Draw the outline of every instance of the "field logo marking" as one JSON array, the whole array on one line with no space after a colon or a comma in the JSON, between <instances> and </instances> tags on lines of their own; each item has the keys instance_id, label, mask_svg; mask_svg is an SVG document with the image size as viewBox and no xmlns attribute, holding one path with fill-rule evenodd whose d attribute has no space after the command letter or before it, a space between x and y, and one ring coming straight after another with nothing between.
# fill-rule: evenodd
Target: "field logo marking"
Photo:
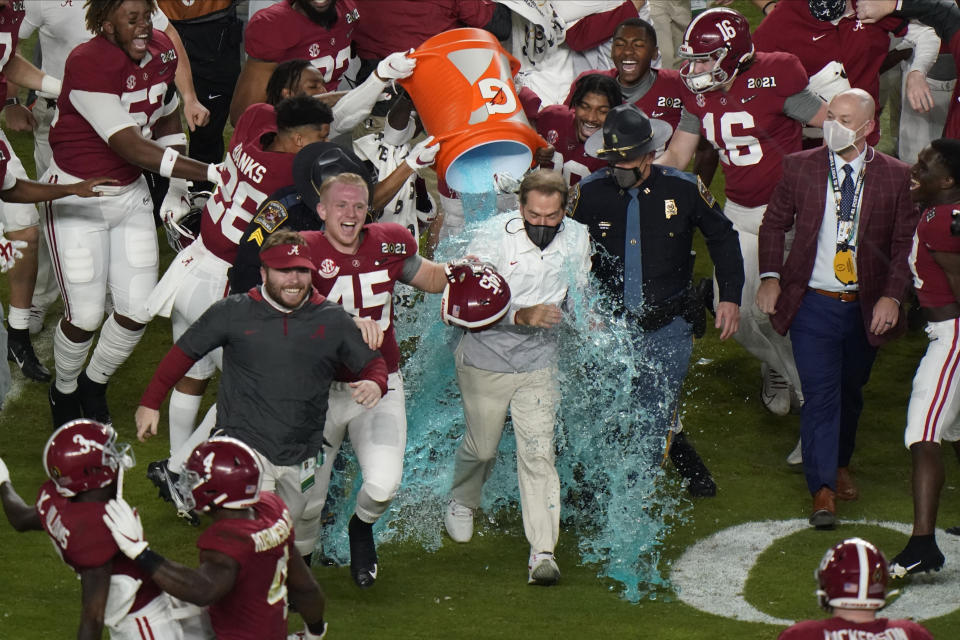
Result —
<instances>
[{"instance_id":1,"label":"field logo marking","mask_svg":"<svg viewBox=\"0 0 960 640\"><path fill-rule=\"evenodd\" d=\"M779 618L762 612L744 599L744 589L750 571L760 555L777 540L808 528L810 524L804 519L750 522L725 529L695 543L674 563L670 578L681 601L699 610L724 617L781 626L793 624L793 620ZM960 608L956 595L956 586L960 581L960 536L949 535L938 528L937 533L938 545L948 560L941 572L912 576L909 581L891 580L887 589L901 589L901 594L880 614L889 618L911 618L922 620L943 616ZM880 526L909 535L912 527L908 524L883 521L858 521L844 523L849 532L842 531L824 541L824 553L831 542L838 542L842 536L850 537L856 535L850 525ZM784 580L808 580L811 600L816 587L812 575L815 567L811 566L809 573L798 576L784 576Z\"/></svg>"}]
</instances>

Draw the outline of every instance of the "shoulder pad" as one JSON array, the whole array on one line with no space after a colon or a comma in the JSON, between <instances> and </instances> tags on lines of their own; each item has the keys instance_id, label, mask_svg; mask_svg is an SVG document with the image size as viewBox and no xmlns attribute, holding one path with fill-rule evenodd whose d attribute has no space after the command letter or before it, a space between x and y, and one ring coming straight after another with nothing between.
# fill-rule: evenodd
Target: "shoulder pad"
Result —
<instances>
[{"instance_id":1,"label":"shoulder pad","mask_svg":"<svg viewBox=\"0 0 960 640\"><path fill-rule=\"evenodd\" d=\"M691 173L677 169L673 167L660 165L655 165L660 168L663 174L667 176L683 179L691 183L696 183L700 180L697 176Z\"/></svg>"}]
</instances>

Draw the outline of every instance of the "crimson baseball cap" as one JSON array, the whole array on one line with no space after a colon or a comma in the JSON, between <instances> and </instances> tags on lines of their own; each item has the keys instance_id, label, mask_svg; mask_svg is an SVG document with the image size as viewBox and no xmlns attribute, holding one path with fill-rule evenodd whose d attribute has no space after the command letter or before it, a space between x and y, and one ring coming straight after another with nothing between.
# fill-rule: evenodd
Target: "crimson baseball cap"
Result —
<instances>
[{"instance_id":1,"label":"crimson baseball cap","mask_svg":"<svg viewBox=\"0 0 960 640\"><path fill-rule=\"evenodd\" d=\"M278 244L260 253L260 260L262 265L274 269L278 269L305 268L311 271L316 271L316 267L309 255L309 247L305 245L287 244Z\"/></svg>"}]
</instances>

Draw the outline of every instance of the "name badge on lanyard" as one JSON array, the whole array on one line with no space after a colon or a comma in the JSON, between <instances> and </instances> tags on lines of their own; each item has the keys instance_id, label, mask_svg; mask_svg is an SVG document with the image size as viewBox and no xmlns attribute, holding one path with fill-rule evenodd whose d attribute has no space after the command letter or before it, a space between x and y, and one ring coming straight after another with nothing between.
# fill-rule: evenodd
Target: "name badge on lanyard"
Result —
<instances>
[{"instance_id":1,"label":"name badge on lanyard","mask_svg":"<svg viewBox=\"0 0 960 640\"><path fill-rule=\"evenodd\" d=\"M839 182L837 169L832 152L829 156L831 185L836 204L837 229L836 242L836 251L833 263L835 276L839 282L846 286L856 285L858 281L856 270L856 244L860 210L858 204L861 198L864 184L865 166L860 169L857 176L855 190L851 205L852 209L852 216L844 220L844 213L841 209L841 188Z\"/></svg>"}]
</instances>

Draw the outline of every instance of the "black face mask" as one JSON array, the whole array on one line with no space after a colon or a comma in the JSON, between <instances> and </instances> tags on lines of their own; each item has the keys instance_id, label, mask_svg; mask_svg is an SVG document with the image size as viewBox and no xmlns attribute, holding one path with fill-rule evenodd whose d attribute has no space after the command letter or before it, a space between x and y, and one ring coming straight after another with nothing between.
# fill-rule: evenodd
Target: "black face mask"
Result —
<instances>
[{"instance_id":1,"label":"black face mask","mask_svg":"<svg viewBox=\"0 0 960 640\"><path fill-rule=\"evenodd\" d=\"M547 248L561 229L563 223L553 226L531 224L524 218L524 228L529 239L535 245L542 251Z\"/></svg>"},{"instance_id":2,"label":"black face mask","mask_svg":"<svg viewBox=\"0 0 960 640\"><path fill-rule=\"evenodd\" d=\"M809 8L812 16L819 20L829 22L841 18L844 14L846 8L846 4L845 0L809 0Z\"/></svg>"},{"instance_id":3,"label":"black face mask","mask_svg":"<svg viewBox=\"0 0 960 640\"><path fill-rule=\"evenodd\" d=\"M627 189L631 188L639 182L643 177L643 171L639 168L633 168L629 169L616 167L612 167L613 176L616 182L621 189Z\"/></svg>"}]
</instances>

